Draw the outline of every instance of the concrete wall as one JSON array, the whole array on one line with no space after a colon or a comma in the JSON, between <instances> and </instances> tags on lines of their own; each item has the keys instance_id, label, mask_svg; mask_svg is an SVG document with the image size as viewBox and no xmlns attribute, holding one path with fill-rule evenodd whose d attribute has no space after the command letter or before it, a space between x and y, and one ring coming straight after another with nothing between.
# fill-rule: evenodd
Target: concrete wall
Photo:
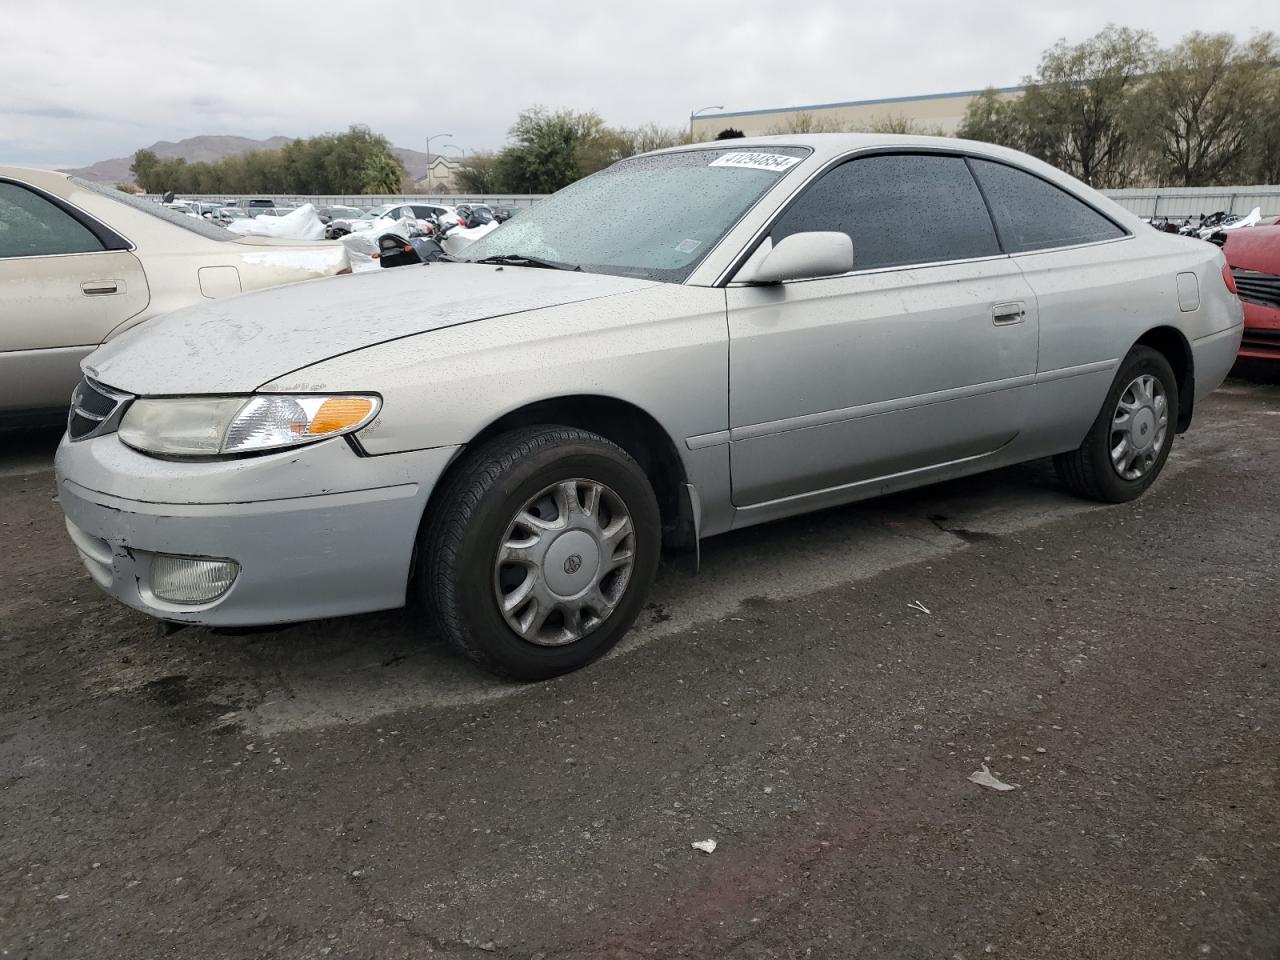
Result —
<instances>
[{"instance_id":1,"label":"concrete wall","mask_svg":"<svg viewBox=\"0 0 1280 960\"><path fill-rule=\"evenodd\" d=\"M983 91L972 90L915 97L901 97L706 114L693 118L692 127L695 137L711 140L722 130L731 127L742 130L747 136L764 135L779 129L785 130L802 115L807 115L821 127L813 132L867 129L890 117L906 117L916 122L922 130L940 129L945 134L953 134L964 117L967 105ZM1023 87L1008 87L997 90L1002 98L1009 99L1021 96Z\"/></svg>"}]
</instances>

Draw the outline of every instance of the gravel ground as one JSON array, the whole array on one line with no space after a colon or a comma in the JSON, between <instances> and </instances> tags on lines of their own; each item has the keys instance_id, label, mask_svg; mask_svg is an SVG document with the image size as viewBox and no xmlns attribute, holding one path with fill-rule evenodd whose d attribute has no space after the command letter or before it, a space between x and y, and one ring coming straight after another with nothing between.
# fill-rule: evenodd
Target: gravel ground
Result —
<instances>
[{"instance_id":1,"label":"gravel ground","mask_svg":"<svg viewBox=\"0 0 1280 960\"><path fill-rule=\"evenodd\" d=\"M236 636L191 629L162 637L149 620L100 595L78 565L53 499L49 435L10 438L0 465L0 915L0 956L42 958L619 958L718 957L1280 958L1280 386L1235 380L1202 406L1157 486L1138 503L1106 508L1068 498L1042 462L730 535L705 543L703 572L693 579L666 569L634 638L593 668L546 684L513 687L475 673L398 612ZM983 764L1016 789L999 793L968 781ZM689 845L713 838L710 855Z\"/></svg>"}]
</instances>

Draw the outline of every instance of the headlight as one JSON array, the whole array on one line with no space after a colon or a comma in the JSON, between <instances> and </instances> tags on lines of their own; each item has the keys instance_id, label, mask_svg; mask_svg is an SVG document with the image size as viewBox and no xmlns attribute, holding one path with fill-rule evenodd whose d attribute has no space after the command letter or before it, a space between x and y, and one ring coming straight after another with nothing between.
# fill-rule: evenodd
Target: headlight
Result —
<instances>
[{"instance_id":1,"label":"headlight","mask_svg":"<svg viewBox=\"0 0 1280 960\"><path fill-rule=\"evenodd\" d=\"M353 432L371 422L380 408L380 398L370 395L293 395L265 394L248 397L219 397L139 399L130 404L118 430L122 442L141 451L167 456L204 457L235 455L282 448Z\"/></svg>"}]
</instances>

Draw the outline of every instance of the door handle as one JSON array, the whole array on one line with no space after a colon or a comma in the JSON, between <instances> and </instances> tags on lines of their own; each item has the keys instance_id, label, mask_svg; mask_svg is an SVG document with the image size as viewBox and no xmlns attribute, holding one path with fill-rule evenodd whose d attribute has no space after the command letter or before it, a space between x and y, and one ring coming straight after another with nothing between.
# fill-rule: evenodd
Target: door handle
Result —
<instances>
[{"instance_id":1,"label":"door handle","mask_svg":"<svg viewBox=\"0 0 1280 960\"><path fill-rule=\"evenodd\" d=\"M1026 316L1025 305L1021 302L995 304L992 308L992 320L994 325L1000 326L1011 325L1023 322Z\"/></svg>"},{"instance_id":2,"label":"door handle","mask_svg":"<svg viewBox=\"0 0 1280 960\"><path fill-rule=\"evenodd\" d=\"M121 292L121 282L116 280L92 280L83 282L80 286L83 294L87 296L97 296L112 295Z\"/></svg>"}]
</instances>

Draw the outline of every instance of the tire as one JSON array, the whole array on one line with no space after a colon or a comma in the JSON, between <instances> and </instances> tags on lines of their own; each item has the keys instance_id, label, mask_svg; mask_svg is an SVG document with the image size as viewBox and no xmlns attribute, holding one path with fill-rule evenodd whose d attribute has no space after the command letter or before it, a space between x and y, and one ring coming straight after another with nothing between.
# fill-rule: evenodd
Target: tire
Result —
<instances>
[{"instance_id":1,"label":"tire","mask_svg":"<svg viewBox=\"0 0 1280 960\"><path fill-rule=\"evenodd\" d=\"M1142 345L1133 348L1123 361L1098 415L1078 450L1054 456L1054 465L1063 483L1076 495L1109 503L1121 503L1135 500L1155 481L1167 460L1173 444L1179 407L1178 387L1171 366L1162 353ZM1139 476L1125 476L1112 460L1113 440L1124 436L1123 431L1117 433L1122 397L1129 404L1138 396L1128 391L1140 378L1150 378L1160 385L1157 397L1162 393L1165 419L1162 435L1154 415L1138 422L1133 429L1135 437L1143 425L1150 425L1150 435L1160 437L1158 452L1148 447L1144 451L1155 454L1148 462L1145 453L1134 459L1135 465L1141 460L1144 465ZM1125 448L1121 463L1131 448Z\"/></svg>"},{"instance_id":2,"label":"tire","mask_svg":"<svg viewBox=\"0 0 1280 960\"><path fill-rule=\"evenodd\" d=\"M624 450L601 436L577 428L543 425L519 429L496 437L466 455L446 479L420 534L417 587L431 626L465 656L497 676L526 681L542 680L576 670L602 656L619 641L637 617L653 583L661 548L660 517L655 494L642 469ZM542 551L541 561L500 563L509 552ZM519 601L522 589L529 591L529 603L504 613L500 605ZM540 522L536 527L521 523L522 507ZM555 528L544 516L583 527ZM598 487L594 513L583 506ZM631 535L614 541L626 527L621 518L629 518ZM524 636L517 628L528 622Z\"/></svg>"}]
</instances>

